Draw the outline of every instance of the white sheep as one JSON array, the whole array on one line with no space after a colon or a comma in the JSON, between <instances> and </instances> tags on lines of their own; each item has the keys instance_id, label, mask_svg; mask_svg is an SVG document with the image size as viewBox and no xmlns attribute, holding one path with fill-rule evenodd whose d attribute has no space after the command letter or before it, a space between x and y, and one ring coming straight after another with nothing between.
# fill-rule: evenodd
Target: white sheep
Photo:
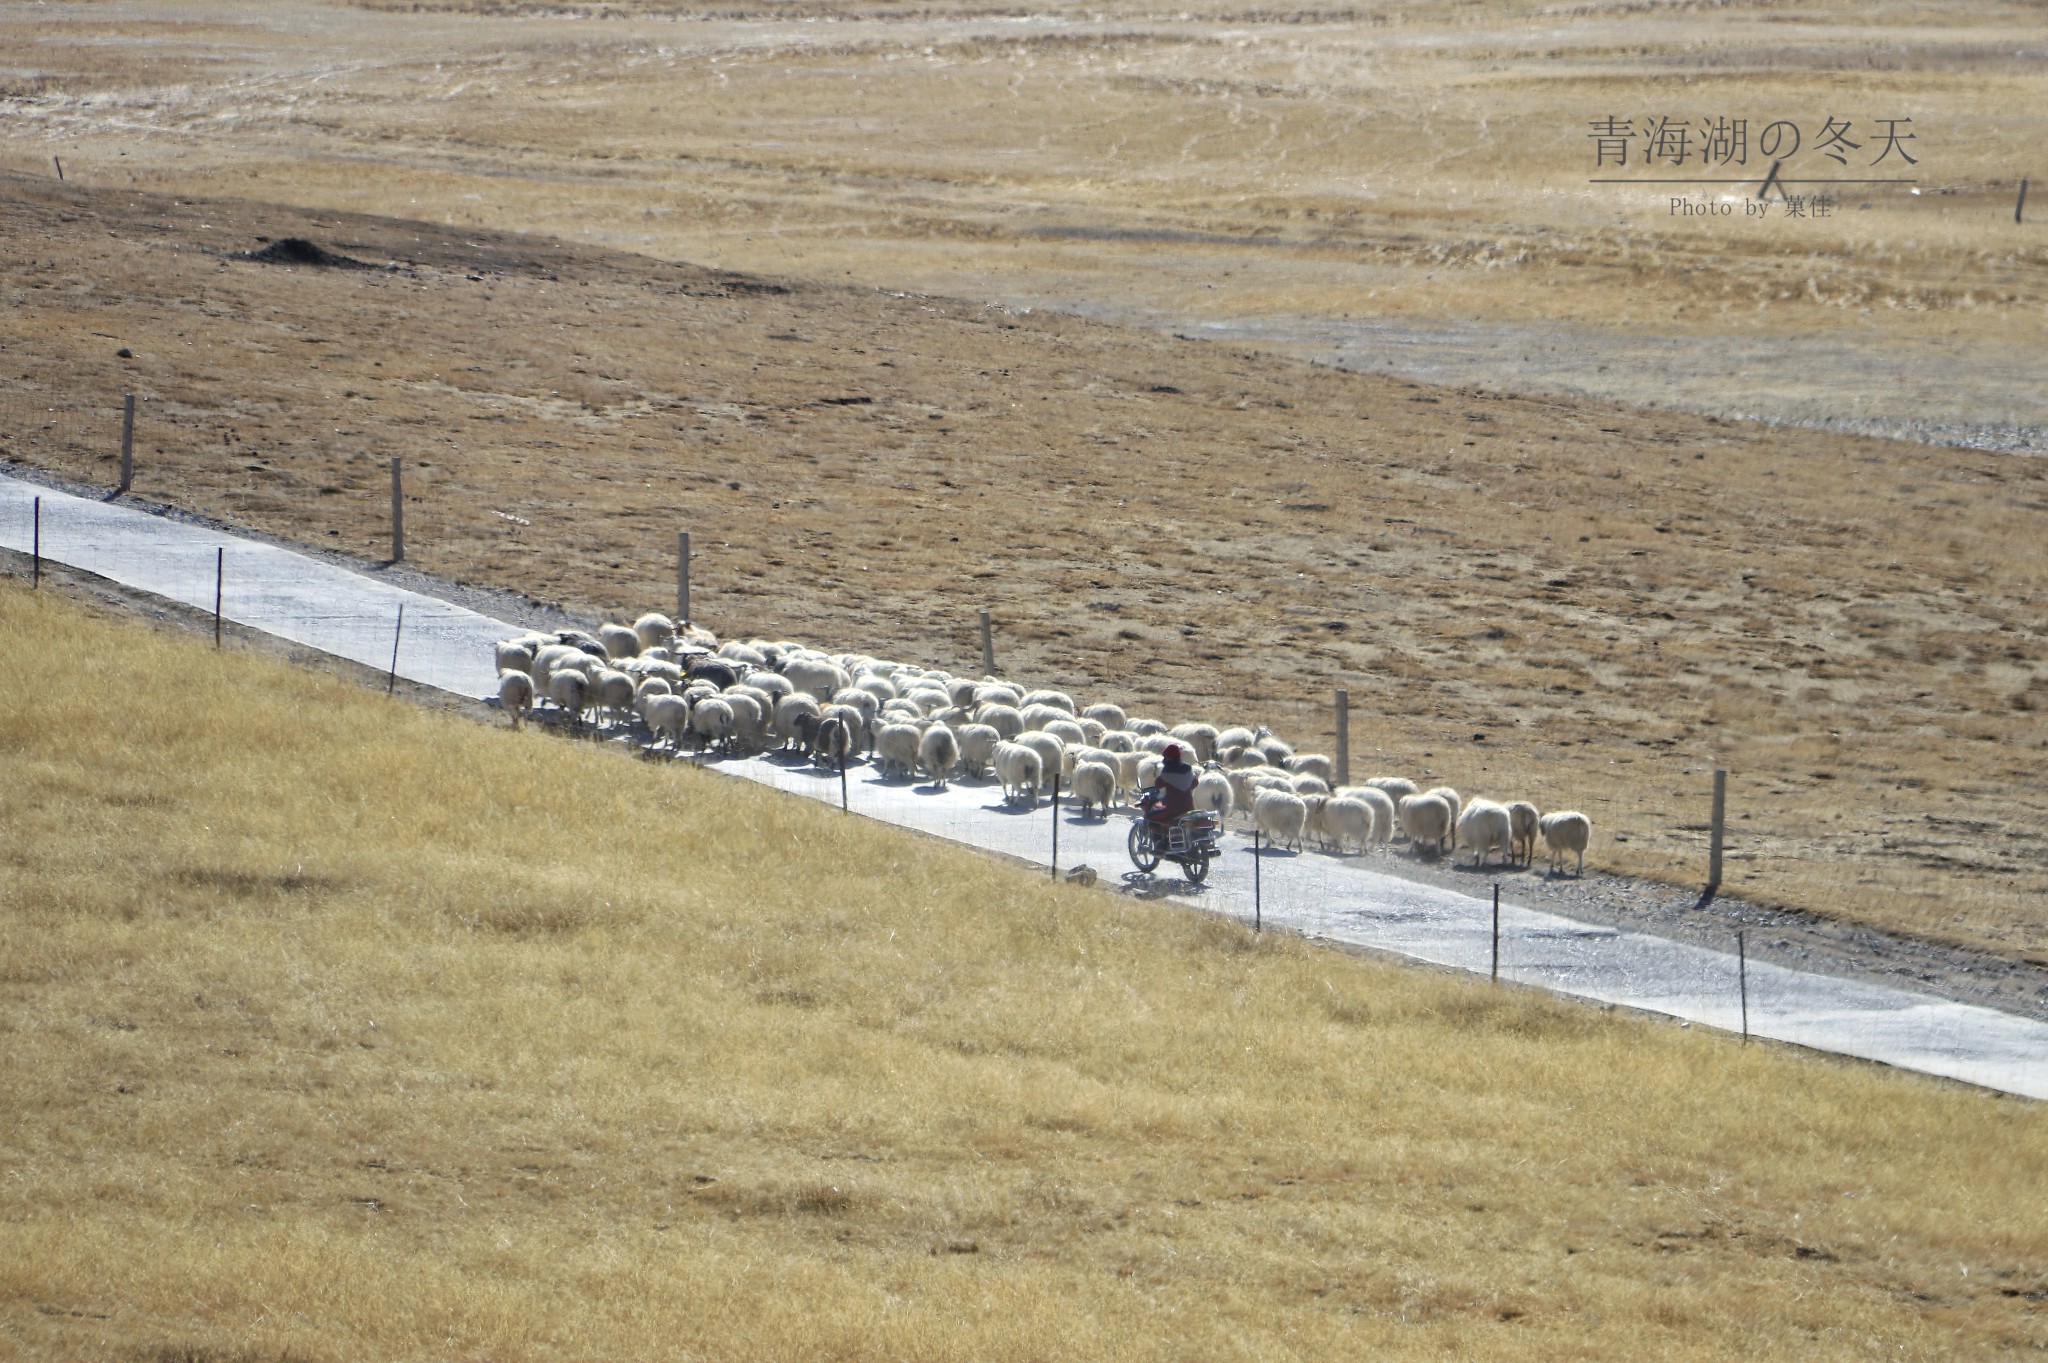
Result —
<instances>
[{"instance_id":1,"label":"white sheep","mask_svg":"<svg viewBox=\"0 0 2048 1363\"><path fill-rule=\"evenodd\" d=\"M784 660L781 673L795 689L810 695L822 705L829 703L835 694L850 684L849 674L835 663L821 657L801 656Z\"/></svg>"},{"instance_id":2,"label":"white sheep","mask_svg":"<svg viewBox=\"0 0 2048 1363\"><path fill-rule=\"evenodd\" d=\"M536 650L523 640L512 640L497 643L494 650L496 666L500 673L509 670L530 674L533 664Z\"/></svg>"},{"instance_id":3,"label":"white sheep","mask_svg":"<svg viewBox=\"0 0 2048 1363\"><path fill-rule=\"evenodd\" d=\"M874 697L878 703L884 703L899 698L899 691L895 685L888 677L870 672L857 676L852 683L853 688L865 691Z\"/></svg>"},{"instance_id":4,"label":"white sheep","mask_svg":"<svg viewBox=\"0 0 2048 1363\"><path fill-rule=\"evenodd\" d=\"M1076 714L1076 706L1071 696L1055 690L1034 690L1021 697L1019 704L1020 708L1027 708L1036 705L1046 705L1060 710L1070 718Z\"/></svg>"},{"instance_id":5,"label":"white sheep","mask_svg":"<svg viewBox=\"0 0 2048 1363\"><path fill-rule=\"evenodd\" d=\"M1003 705L1014 709L1021 707L1022 699L1021 693L1017 689L1002 683L986 682L976 686L973 692L974 705Z\"/></svg>"},{"instance_id":6,"label":"white sheep","mask_svg":"<svg viewBox=\"0 0 2048 1363\"><path fill-rule=\"evenodd\" d=\"M1059 740L1066 748L1074 748L1088 745L1085 731L1076 723L1071 720L1057 720L1041 727L1040 731Z\"/></svg>"},{"instance_id":7,"label":"white sheep","mask_svg":"<svg viewBox=\"0 0 2048 1363\"><path fill-rule=\"evenodd\" d=\"M1129 718L1125 727L1134 734L1141 737L1150 735L1166 733L1168 726L1158 719L1143 717Z\"/></svg>"},{"instance_id":8,"label":"white sheep","mask_svg":"<svg viewBox=\"0 0 2048 1363\"><path fill-rule=\"evenodd\" d=\"M614 724L621 722L631 713L636 694L636 687L633 677L623 672L610 669L600 669L592 680L588 693L590 704L611 717Z\"/></svg>"},{"instance_id":9,"label":"white sheep","mask_svg":"<svg viewBox=\"0 0 2048 1363\"><path fill-rule=\"evenodd\" d=\"M1227 820L1235 804L1235 794L1229 776L1221 770L1211 767L1203 771L1198 778L1193 793L1193 809L1213 812L1221 822Z\"/></svg>"},{"instance_id":10,"label":"white sheep","mask_svg":"<svg viewBox=\"0 0 2048 1363\"><path fill-rule=\"evenodd\" d=\"M876 731L874 745L875 762L884 779L908 779L914 775L919 758L922 734L915 726L905 724L885 723Z\"/></svg>"},{"instance_id":11,"label":"white sheep","mask_svg":"<svg viewBox=\"0 0 2048 1363\"><path fill-rule=\"evenodd\" d=\"M555 643L546 645L535 651L529 670L540 694L545 696L550 679L556 667L585 656L578 650L570 646Z\"/></svg>"},{"instance_id":12,"label":"white sheep","mask_svg":"<svg viewBox=\"0 0 2048 1363\"><path fill-rule=\"evenodd\" d=\"M1396 807L1401 827L1419 854L1425 844L1432 846L1434 855L1441 855L1446 841L1451 834L1452 816L1451 807L1442 797L1434 794L1417 794L1403 797Z\"/></svg>"},{"instance_id":13,"label":"white sheep","mask_svg":"<svg viewBox=\"0 0 2048 1363\"><path fill-rule=\"evenodd\" d=\"M565 667L550 673L546 693L549 701L570 716L572 723L580 723L582 713L587 703L588 679L582 671Z\"/></svg>"},{"instance_id":14,"label":"white sheep","mask_svg":"<svg viewBox=\"0 0 2048 1363\"><path fill-rule=\"evenodd\" d=\"M1215 755L1218 732L1214 726L1203 723L1185 723L1173 727L1169 732L1171 737L1179 741L1192 751L1192 760L1197 763L1208 763Z\"/></svg>"},{"instance_id":15,"label":"white sheep","mask_svg":"<svg viewBox=\"0 0 2048 1363\"><path fill-rule=\"evenodd\" d=\"M700 750L707 749L716 744L722 752L730 750L734 730L735 720L732 704L719 696L709 696L693 705L690 717L691 730L697 739Z\"/></svg>"},{"instance_id":16,"label":"white sheep","mask_svg":"<svg viewBox=\"0 0 2048 1363\"><path fill-rule=\"evenodd\" d=\"M631 628L612 622L606 622L599 627L598 638L604 648L608 658L616 660L634 656L639 653L641 645L638 635Z\"/></svg>"},{"instance_id":17,"label":"white sheep","mask_svg":"<svg viewBox=\"0 0 2048 1363\"><path fill-rule=\"evenodd\" d=\"M993 753L993 765L1003 788L1006 801L1020 801L1034 808L1043 777L1043 764L1040 755L1035 749L1019 743L1005 741L998 744Z\"/></svg>"},{"instance_id":18,"label":"white sheep","mask_svg":"<svg viewBox=\"0 0 2048 1363\"><path fill-rule=\"evenodd\" d=\"M987 774L990 769L996 747L1004 741L998 731L987 725L969 723L961 726L956 733L960 751L960 764L964 775L972 779L978 779Z\"/></svg>"},{"instance_id":19,"label":"white sheep","mask_svg":"<svg viewBox=\"0 0 2048 1363\"><path fill-rule=\"evenodd\" d=\"M1254 742L1255 735L1252 729L1240 726L1234 726L1223 730L1217 735L1216 746L1219 757L1228 752L1245 749Z\"/></svg>"},{"instance_id":20,"label":"white sheep","mask_svg":"<svg viewBox=\"0 0 2048 1363\"><path fill-rule=\"evenodd\" d=\"M534 688L532 678L523 670L508 668L500 672L498 691L499 707L510 716L512 728L518 728L522 717L531 709L534 698Z\"/></svg>"},{"instance_id":21,"label":"white sheep","mask_svg":"<svg viewBox=\"0 0 2048 1363\"><path fill-rule=\"evenodd\" d=\"M753 667L766 667L768 661L766 655L757 648L737 641L727 641L716 650L717 656Z\"/></svg>"},{"instance_id":22,"label":"white sheep","mask_svg":"<svg viewBox=\"0 0 2048 1363\"><path fill-rule=\"evenodd\" d=\"M1497 851L1512 860L1512 822L1508 809L1495 801L1475 798L1465 805L1458 819L1458 834L1465 847L1474 854L1474 867L1484 866L1492 853Z\"/></svg>"},{"instance_id":23,"label":"white sheep","mask_svg":"<svg viewBox=\"0 0 2048 1363\"><path fill-rule=\"evenodd\" d=\"M1371 845L1377 826L1375 810L1362 800L1334 795L1323 804L1321 822L1325 838L1341 854L1349 844L1355 844L1361 854Z\"/></svg>"},{"instance_id":24,"label":"white sheep","mask_svg":"<svg viewBox=\"0 0 2048 1363\"><path fill-rule=\"evenodd\" d=\"M1118 786L1120 791L1133 796L1141 789L1139 782L1139 766L1142 755L1132 752L1117 752L1112 754L1118 775Z\"/></svg>"},{"instance_id":25,"label":"white sheep","mask_svg":"<svg viewBox=\"0 0 2048 1363\"><path fill-rule=\"evenodd\" d=\"M1130 753L1138 750L1138 736L1125 729L1107 729L1097 741L1097 745L1109 751L1120 753Z\"/></svg>"},{"instance_id":26,"label":"white sheep","mask_svg":"<svg viewBox=\"0 0 2048 1363\"><path fill-rule=\"evenodd\" d=\"M1268 765L1264 752L1257 747L1248 746L1243 748L1224 750L1221 754L1221 759L1226 767L1235 770L1245 770L1263 768Z\"/></svg>"},{"instance_id":27,"label":"white sheep","mask_svg":"<svg viewBox=\"0 0 2048 1363\"><path fill-rule=\"evenodd\" d=\"M1335 767L1333 759L1325 755L1312 753L1291 755L1282 765L1290 773L1312 775L1324 782L1326 789L1335 782Z\"/></svg>"},{"instance_id":28,"label":"white sheep","mask_svg":"<svg viewBox=\"0 0 2048 1363\"><path fill-rule=\"evenodd\" d=\"M762 693L772 705L784 698L795 694L796 689L783 675L767 669L757 669L746 678L746 685Z\"/></svg>"},{"instance_id":29,"label":"white sheep","mask_svg":"<svg viewBox=\"0 0 2048 1363\"><path fill-rule=\"evenodd\" d=\"M1030 747L1041 755L1042 789L1048 793L1054 789L1055 783L1062 771L1065 746L1061 740L1043 731L1028 731L1018 735L1014 741L1019 744Z\"/></svg>"},{"instance_id":30,"label":"white sheep","mask_svg":"<svg viewBox=\"0 0 2048 1363\"><path fill-rule=\"evenodd\" d=\"M644 695L639 702L640 713L654 741L649 747L658 747L663 738L668 741L673 752L680 752L684 737L689 731L691 705L684 697L670 693Z\"/></svg>"},{"instance_id":31,"label":"white sheep","mask_svg":"<svg viewBox=\"0 0 2048 1363\"><path fill-rule=\"evenodd\" d=\"M916 706L923 714L932 715L937 714L952 707L952 702L949 694L945 690L930 686L918 685L905 692L904 699Z\"/></svg>"},{"instance_id":32,"label":"white sheep","mask_svg":"<svg viewBox=\"0 0 2048 1363\"><path fill-rule=\"evenodd\" d=\"M1292 775L1289 780L1294 792L1305 797L1311 795L1329 796L1331 789L1327 781L1323 777L1313 774L1304 773Z\"/></svg>"},{"instance_id":33,"label":"white sheep","mask_svg":"<svg viewBox=\"0 0 2048 1363\"><path fill-rule=\"evenodd\" d=\"M881 701L870 692L857 686L847 686L834 693L831 699L831 704L851 707L859 712L864 725L872 730L879 715Z\"/></svg>"},{"instance_id":34,"label":"white sheep","mask_svg":"<svg viewBox=\"0 0 2048 1363\"><path fill-rule=\"evenodd\" d=\"M943 787L960 759L960 746L957 738L951 729L942 724L934 724L922 734L918 752L918 763L935 786Z\"/></svg>"},{"instance_id":35,"label":"white sheep","mask_svg":"<svg viewBox=\"0 0 2048 1363\"><path fill-rule=\"evenodd\" d=\"M1576 876L1582 879L1584 854L1590 839L1591 820L1583 813L1576 811L1559 811L1541 816L1538 828L1544 838L1550 854L1549 864L1551 871L1560 873L1563 856L1568 852L1577 854Z\"/></svg>"},{"instance_id":36,"label":"white sheep","mask_svg":"<svg viewBox=\"0 0 2048 1363\"><path fill-rule=\"evenodd\" d=\"M1336 793L1338 797L1358 801L1371 810L1374 819L1372 841L1376 845L1383 845L1391 839L1396 819L1395 801L1384 791L1374 786L1342 787Z\"/></svg>"},{"instance_id":37,"label":"white sheep","mask_svg":"<svg viewBox=\"0 0 2048 1363\"><path fill-rule=\"evenodd\" d=\"M973 713L973 721L994 728L1007 740L1015 740L1026 728L1021 714L1015 706L999 703L982 703L977 706Z\"/></svg>"},{"instance_id":38,"label":"white sheep","mask_svg":"<svg viewBox=\"0 0 2048 1363\"><path fill-rule=\"evenodd\" d=\"M1447 786L1438 786L1422 793L1444 799L1450 811L1450 847L1456 849L1457 823L1462 806L1461 798L1456 790Z\"/></svg>"},{"instance_id":39,"label":"white sheep","mask_svg":"<svg viewBox=\"0 0 2048 1363\"><path fill-rule=\"evenodd\" d=\"M1081 718L1097 721L1107 730L1119 730L1127 728L1127 714L1122 707L1109 703L1098 703L1087 707L1081 711Z\"/></svg>"},{"instance_id":40,"label":"white sheep","mask_svg":"<svg viewBox=\"0 0 2048 1363\"><path fill-rule=\"evenodd\" d=\"M676 628L674 622L664 615L650 612L641 616L633 623L632 628L640 644L640 652L657 648L668 649L673 647L676 639Z\"/></svg>"},{"instance_id":41,"label":"white sheep","mask_svg":"<svg viewBox=\"0 0 2048 1363\"><path fill-rule=\"evenodd\" d=\"M745 687L734 687L720 696L733 714L732 732L725 747L729 753L736 747L743 752L765 749L767 745L771 707L758 693L751 693Z\"/></svg>"},{"instance_id":42,"label":"white sheep","mask_svg":"<svg viewBox=\"0 0 2048 1363\"><path fill-rule=\"evenodd\" d=\"M1083 735L1083 741L1092 746L1100 746L1102 738L1110 730L1101 721L1085 716L1075 721Z\"/></svg>"},{"instance_id":43,"label":"white sheep","mask_svg":"<svg viewBox=\"0 0 2048 1363\"><path fill-rule=\"evenodd\" d=\"M1297 794L1276 790L1265 790L1257 793L1252 804L1253 821L1268 845L1291 845L1296 851L1300 849L1308 812L1306 802Z\"/></svg>"},{"instance_id":44,"label":"white sheep","mask_svg":"<svg viewBox=\"0 0 2048 1363\"><path fill-rule=\"evenodd\" d=\"M1329 842L1322 817L1330 798L1327 794L1310 793L1301 796L1305 807L1303 826L1304 841L1320 849L1327 849Z\"/></svg>"},{"instance_id":45,"label":"white sheep","mask_svg":"<svg viewBox=\"0 0 2048 1363\"><path fill-rule=\"evenodd\" d=\"M1049 723L1072 720L1072 714L1055 706L1038 703L1020 706L1020 714L1025 730L1043 730Z\"/></svg>"},{"instance_id":46,"label":"white sheep","mask_svg":"<svg viewBox=\"0 0 2048 1363\"><path fill-rule=\"evenodd\" d=\"M1084 816L1094 807L1105 817L1117 791L1117 774L1111 767L1096 761L1087 761L1076 765L1071 782L1071 793L1073 800L1080 804Z\"/></svg>"},{"instance_id":47,"label":"white sheep","mask_svg":"<svg viewBox=\"0 0 2048 1363\"><path fill-rule=\"evenodd\" d=\"M1537 835L1540 816L1537 806L1527 801L1513 801L1507 806L1510 817L1513 846L1513 857L1520 860L1524 865L1533 865L1534 843Z\"/></svg>"}]
</instances>

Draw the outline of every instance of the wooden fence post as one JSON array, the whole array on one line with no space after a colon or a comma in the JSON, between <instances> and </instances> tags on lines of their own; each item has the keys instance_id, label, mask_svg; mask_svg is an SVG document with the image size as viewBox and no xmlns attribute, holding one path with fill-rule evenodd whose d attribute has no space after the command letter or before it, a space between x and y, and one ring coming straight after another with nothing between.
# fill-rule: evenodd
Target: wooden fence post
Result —
<instances>
[{"instance_id":1,"label":"wooden fence post","mask_svg":"<svg viewBox=\"0 0 2048 1363\"><path fill-rule=\"evenodd\" d=\"M1717 892L1722 881L1725 817L1726 769L1715 768L1713 775L1710 840L1710 864L1706 892L1710 897Z\"/></svg>"},{"instance_id":2,"label":"wooden fence post","mask_svg":"<svg viewBox=\"0 0 2048 1363\"><path fill-rule=\"evenodd\" d=\"M980 609L979 614L979 623L984 675L990 677L995 676L995 668L992 641L992 625L990 613L987 609Z\"/></svg>"},{"instance_id":3,"label":"wooden fence post","mask_svg":"<svg viewBox=\"0 0 2048 1363\"><path fill-rule=\"evenodd\" d=\"M688 624L690 617L690 556L691 538L689 532L678 532L677 567L677 623L680 627Z\"/></svg>"},{"instance_id":4,"label":"wooden fence post","mask_svg":"<svg viewBox=\"0 0 2048 1363\"><path fill-rule=\"evenodd\" d=\"M390 559L393 565L403 560L404 547L401 456L393 455L390 462L391 482L391 548Z\"/></svg>"},{"instance_id":5,"label":"wooden fence post","mask_svg":"<svg viewBox=\"0 0 2048 1363\"><path fill-rule=\"evenodd\" d=\"M1746 959L1746 933L1742 930L1738 930L1738 951L1739 985L1741 1004L1741 1027L1742 1039L1746 1043L1749 1038Z\"/></svg>"},{"instance_id":6,"label":"wooden fence post","mask_svg":"<svg viewBox=\"0 0 2048 1363\"><path fill-rule=\"evenodd\" d=\"M1336 744L1335 767L1336 785L1341 788L1350 784L1348 711L1349 705L1348 689L1338 688L1335 693L1335 722Z\"/></svg>"},{"instance_id":7,"label":"wooden fence post","mask_svg":"<svg viewBox=\"0 0 2048 1363\"><path fill-rule=\"evenodd\" d=\"M33 498L32 515L32 589L39 589L41 572L41 556L40 552L41 534L41 497Z\"/></svg>"},{"instance_id":8,"label":"wooden fence post","mask_svg":"<svg viewBox=\"0 0 2048 1363\"><path fill-rule=\"evenodd\" d=\"M216 590L214 608L214 640L217 650L222 646L222 608L224 589L224 545L216 550Z\"/></svg>"},{"instance_id":9,"label":"wooden fence post","mask_svg":"<svg viewBox=\"0 0 2048 1363\"><path fill-rule=\"evenodd\" d=\"M120 460L120 474L119 491L124 494L131 490L133 473L133 443L136 403L136 395L131 392L124 395L124 405Z\"/></svg>"}]
</instances>

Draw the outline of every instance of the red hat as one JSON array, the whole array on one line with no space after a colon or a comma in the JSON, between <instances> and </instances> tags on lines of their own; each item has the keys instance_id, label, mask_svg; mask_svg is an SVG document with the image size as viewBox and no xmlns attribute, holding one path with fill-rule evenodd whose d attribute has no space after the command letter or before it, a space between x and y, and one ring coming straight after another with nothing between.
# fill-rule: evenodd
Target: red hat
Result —
<instances>
[{"instance_id":1,"label":"red hat","mask_svg":"<svg viewBox=\"0 0 2048 1363\"><path fill-rule=\"evenodd\" d=\"M1178 744L1167 744L1162 751L1162 757L1166 760L1179 760L1182 755L1182 750Z\"/></svg>"}]
</instances>

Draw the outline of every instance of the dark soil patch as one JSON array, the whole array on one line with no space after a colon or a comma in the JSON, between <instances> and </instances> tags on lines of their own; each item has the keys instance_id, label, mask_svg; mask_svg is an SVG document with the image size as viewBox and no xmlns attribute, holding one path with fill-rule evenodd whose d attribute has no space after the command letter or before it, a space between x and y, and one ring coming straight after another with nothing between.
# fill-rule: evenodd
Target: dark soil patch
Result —
<instances>
[{"instance_id":1,"label":"dark soil patch","mask_svg":"<svg viewBox=\"0 0 2048 1363\"><path fill-rule=\"evenodd\" d=\"M297 237L287 237L272 242L258 250L241 253L240 258L263 263L314 266L312 267L369 270L377 267L352 257L329 251L309 240Z\"/></svg>"}]
</instances>

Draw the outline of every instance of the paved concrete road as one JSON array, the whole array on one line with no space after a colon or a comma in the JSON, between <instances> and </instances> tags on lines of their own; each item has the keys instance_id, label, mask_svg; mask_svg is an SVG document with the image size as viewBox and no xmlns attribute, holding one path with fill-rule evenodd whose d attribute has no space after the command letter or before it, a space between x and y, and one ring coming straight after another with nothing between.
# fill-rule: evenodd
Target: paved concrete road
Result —
<instances>
[{"instance_id":1,"label":"paved concrete road","mask_svg":"<svg viewBox=\"0 0 2048 1363\"><path fill-rule=\"evenodd\" d=\"M31 499L43 498L42 552L56 561L208 611L213 607L217 550L225 567L222 607L225 619L380 669L389 665L399 605L406 609L397 671L409 680L471 697L495 694L491 644L520 630L485 616L275 547L0 476L0 546L29 549ZM2048 1024L1894 988L1753 963L1749 966L1749 1027L1755 1034L2038 1098L2048 1098ZM1374 859L1267 850L1256 857L1260 910L1266 922L1338 941L1482 973L1492 965L1492 905L1484 900L1373 871ZM1735 1030L1742 1024L1735 956L1503 903L1500 972L1505 979ZM992 783L957 783L947 789L881 781L863 767L847 783L853 812L1047 865L1052 857L1053 811L1043 804L1029 811L1006 806ZM1092 865L1105 880L1251 919L1255 858L1246 840L1233 834L1205 887L1186 887L1168 864L1155 879L1136 878L1124 850L1125 818L1084 818L1063 807L1059 815L1060 866ZM838 802L837 777L770 757L710 763L715 769L818 800Z\"/></svg>"}]
</instances>

